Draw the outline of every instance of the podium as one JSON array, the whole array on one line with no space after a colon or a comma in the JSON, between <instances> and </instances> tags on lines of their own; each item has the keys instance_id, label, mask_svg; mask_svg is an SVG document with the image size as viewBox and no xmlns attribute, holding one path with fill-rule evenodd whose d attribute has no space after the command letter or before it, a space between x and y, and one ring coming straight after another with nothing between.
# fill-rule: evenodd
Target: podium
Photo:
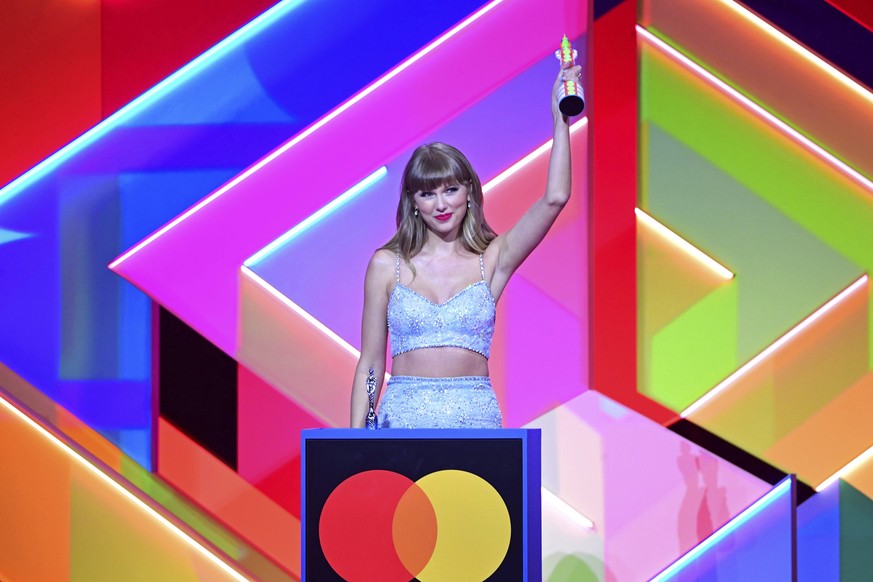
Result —
<instances>
[{"instance_id":1,"label":"podium","mask_svg":"<svg viewBox=\"0 0 873 582\"><path fill-rule=\"evenodd\" d=\"M302 568L303 580L393 581L486 580L538 580L541 576L541 488L540 431L536 429L315 429L302 432L301 488L302 518Z\"/></svg>"}]
</instances>

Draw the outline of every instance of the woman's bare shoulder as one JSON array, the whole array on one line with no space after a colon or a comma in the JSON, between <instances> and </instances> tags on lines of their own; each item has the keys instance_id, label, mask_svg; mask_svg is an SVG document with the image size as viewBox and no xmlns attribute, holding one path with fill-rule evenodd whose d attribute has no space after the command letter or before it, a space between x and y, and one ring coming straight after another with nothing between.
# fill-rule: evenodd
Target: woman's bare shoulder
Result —
<instances>
[{"instance_id":1,"label":"woman's bare shoulder","mask_svg":"<svg viewBox=\"0 0 873 582\"><path fill-rule=\"evenodd\" d=\"M396 262L396 254L390 250L384 249L379 249L374 253L369 262L367 270L367 277L380 281L393 281Z\"/></svg>"}]
</instances>

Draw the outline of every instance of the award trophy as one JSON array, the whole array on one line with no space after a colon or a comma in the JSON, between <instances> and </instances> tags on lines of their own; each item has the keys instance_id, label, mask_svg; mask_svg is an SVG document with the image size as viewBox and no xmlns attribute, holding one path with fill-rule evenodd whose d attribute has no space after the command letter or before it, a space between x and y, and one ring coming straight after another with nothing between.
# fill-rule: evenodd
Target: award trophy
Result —
<instances>
[{"instance_id":1,"label":"award trophy","mask_svg":"<svg viewBox=\"0 0 873 582\"><path fill-rule=\"evenodd\" d=\"M375 410L375 396L377 380L376 379L374 369L370 367L366 384L368 399L368 411L365 425L367 429L373 430L378 428L378 419Z\"/></svg>"},{"instance_id":2,"label":"award trophy","mask_svg":"<svg viewBox=\"0 0 873 582\"><path fill-rule=\"evenodd\" d=\"M564 80L561 84L560 91L558 96L559 104L559 108L562 114L571 117L578 115L583 111L585 103L583 90L581 85L575 81L571 80ZM566 35L562 39L560 50L556 51L556 57L560 60L562 64L569 63L574 66L577 55L577 51L573 49Z\"/></svg>"}]
</instances>

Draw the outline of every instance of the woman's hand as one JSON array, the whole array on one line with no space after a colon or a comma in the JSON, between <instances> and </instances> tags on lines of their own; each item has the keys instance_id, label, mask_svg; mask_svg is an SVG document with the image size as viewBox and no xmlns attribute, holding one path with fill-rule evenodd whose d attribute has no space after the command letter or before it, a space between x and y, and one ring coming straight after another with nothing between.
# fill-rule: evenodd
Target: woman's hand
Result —
<instances>
[{"instance_id":1,"label":"woman's hand","mask_svg":"<svg viewBox=\"0 0 873 582\"><path fill-rule=\"evenodd\" d=\"M569 125L569 119L560 112L558 99L562 84L564 80L570 80L575 81L581 85L581 66L577 65L572 65L569 63L562 63L560 72L553 85L551 104L552 115L555 122L562 121L564 124Z\"/></svg>"}]
</instances>

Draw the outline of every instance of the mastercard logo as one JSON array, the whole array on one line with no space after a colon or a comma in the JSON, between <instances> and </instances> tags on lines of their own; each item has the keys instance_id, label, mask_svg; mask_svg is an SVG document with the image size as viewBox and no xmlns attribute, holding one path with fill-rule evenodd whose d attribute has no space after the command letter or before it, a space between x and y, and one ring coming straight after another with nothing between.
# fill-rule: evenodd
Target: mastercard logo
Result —
<instances>
[{"instance_id":1,"label":"mastercard logo","mask_svg":"<svg viewBox=\"0 0 873 582\"><path fill-rule=\"evenodd\" d=\"M407 582L415 578L424 582L449 580L458 581L481 581L493 574L504 560L510 545L511 524L509 512L503 499L491 484L473 473L457 470L436 471L414 481L396 472L384 470L371 470L358 473L341 482L331 493L323 506L319 522L319 539L323 554L336 573L350 582L370 580Z\"/></svg>"}]
</instances>

